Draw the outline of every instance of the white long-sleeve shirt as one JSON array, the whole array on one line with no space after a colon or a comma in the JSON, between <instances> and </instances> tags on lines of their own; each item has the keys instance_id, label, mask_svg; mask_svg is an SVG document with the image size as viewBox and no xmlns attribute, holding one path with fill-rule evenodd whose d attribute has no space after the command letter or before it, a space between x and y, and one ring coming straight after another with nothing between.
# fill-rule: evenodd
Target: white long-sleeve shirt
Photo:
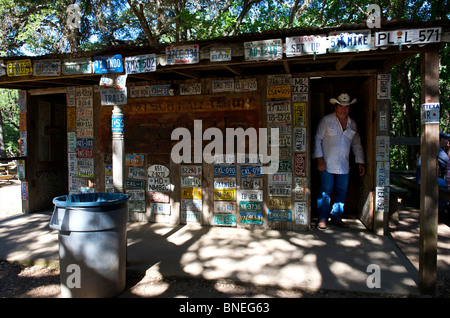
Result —
<instances>
[{"instance_id":1,"label":"white long-sleeve shirt","mask_svg":"<svg viewBox=\"0 0 450 318\"><path fill-rule=\"evenodd\" d=\"M345 174L349 173L349 160L350 148L351 148L355 156L356 163L364 164L365 162L363 149L361 143L360 137L358 133L356 124L352 119L348 117L346 130L344 132L335 113L332 113L322 118L317 129L315 140L315 148L313 158L323 157L325 161L327 172L335 174Z\"/></svg>"}]
</instances>

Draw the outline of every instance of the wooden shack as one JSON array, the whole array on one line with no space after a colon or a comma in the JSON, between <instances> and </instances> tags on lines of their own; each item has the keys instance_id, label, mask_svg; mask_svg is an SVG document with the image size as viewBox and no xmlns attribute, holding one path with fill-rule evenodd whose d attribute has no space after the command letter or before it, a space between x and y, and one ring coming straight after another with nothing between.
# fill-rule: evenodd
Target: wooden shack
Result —
<instances>
[{"instance_id":1,"label":"wooden shack","mask_svg":"<svg viewBox=\"0 0 450 318\"><path fill-rule=\"evenodd\" d=\"M320 118L335 110L328 100L345 92L359 101L351 107L350 117L356 121L366 156L366 175L360 178L352 165L345 217L360 219L366 227L377 233L384 233L388 223L389 180L390 72L394 65L416 55L436 54L442 41L448 40L449 22L420 22L398 21L383 23L381 28L369 28L364 24L343 25L339 27L278 30L154 47L127 45L111 45L105 50L33 57L18 56L1 58L0 88L20 89L22 155L27 157L23 164L22 187L23 211L28 213L48 208L55 196L83 192L124 192L130 194L130 221L160 222L170 224L196 223L212 226L307 230L317 216L316 207L318 175L312 153L315 130ZM255 143L259 144L258 154L262 152L260 141L271 128L278 128L279 140L265 144L270 153L274 146L279 150L279 168L276 174L265 174L260 171L268 163L261 163L251 150ZM220 143L224 149L211 160L205 160L205 152L213 155ZM231 146L227 133L245 133L244 142L236 135ZM187 132L191 138L190 147L179 145ZM216 140L220 131L224 140Z\"/></svg>"}]
</instances>

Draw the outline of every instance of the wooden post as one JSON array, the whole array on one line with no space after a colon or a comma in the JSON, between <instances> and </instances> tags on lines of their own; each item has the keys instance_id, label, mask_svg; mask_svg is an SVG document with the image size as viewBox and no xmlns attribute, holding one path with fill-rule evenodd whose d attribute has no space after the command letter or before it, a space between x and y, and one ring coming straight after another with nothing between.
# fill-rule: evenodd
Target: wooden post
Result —
<instances>
[{"instance_id":1,"label":"wooden post","mask_svg":"<svg viewBox=\"0 0 450 318\"><path fill-rule=\"evenodd\" d=\"M123 106L113 105L112 120L112 153L113 175L113 185L116 193L124 193L124 167L125 159L124 136L124 131Z\"/></svg>"},{"instance_id":2,"label":"wooden post","mask_svg":"<svg viewBox=\"0 0 450 318\"><path fill-rule=\"evenodd\" d=\"M436 290L437 272L437 240L438 236L437 232L438 222L438 186L437 163L439 131L439 122L428 122L422 116L421 133L421 174L420 197L420 237L419 260L419 288L422 293L429 294L435 294ZM422 104L439 103L439 47L434 47L421 55L422 89Z\"/></svg>"}]
</instances>

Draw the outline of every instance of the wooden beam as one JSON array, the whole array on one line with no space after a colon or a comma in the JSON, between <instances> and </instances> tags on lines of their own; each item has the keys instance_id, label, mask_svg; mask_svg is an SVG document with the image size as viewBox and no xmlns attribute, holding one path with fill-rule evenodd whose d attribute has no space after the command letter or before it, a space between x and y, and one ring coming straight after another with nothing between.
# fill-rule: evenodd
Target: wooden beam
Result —
<instances>
[{"instance_id":1,"label":"wooden beam","mask_svg":"<svg viewBox=\"0 0 450 318\"><path fill-rule=\"evenodd\" d=\"M286 73L289 74L291 73L290 66L287 60L283 60L283 63Z\"/></svg>"},{"instance_id":2,"label":"wooden beam","mask_svg":"<svg viewBox=\"0 0 450 318\"><path fill-rule=\"evenodd\" d=\"M355 56L353 55L349 56L346 56L339 59L338 60L336 64L336 70L339 71L340 71L353 60L354 60Z\"/></svg>"},{"instance_id":3,"label":"wooden beam","mask_svg":"<svg viewBox=\"0 0 450 318\"><path fill-rule=\"evenodd\" d=\"M224 65L225 68L233 73L238 76L242 76L243 74L242 69L238 67L229 65Z\"/></svg>"},{"instance_id":4,"label":"wooden beam","mask_svg":"<svg viewBox=\"0 0 450 318\"><path fill-rule=\"evenodd\" d=\"M65 94L66 92L66 87L57 87L55 88L50 88L34 89L28 90L28 94L31 95L39 95L58 94Z\"/></svg>"},{"instance_id":5,"label":"wooden beam","mask_svg":"<svg viewBox=\"0 0 450 318\"><path fill-rule=\"evenodd\" d=\"M420 197L420 235L419 258L419 288L422 293L434 295L436 291L437 273L438 207L438 185L437 164L439 136L439 123L428 123L422 120L421 129L421 174ZM421 54L422 104L429 103L439 103L439 46L432 46L427 52Z\"/></svg>"},{"instance_id":6,"label":"wooden beam","mask_svg":"<svg viewBox=\"0 0 450 318\"><path fill-rule=\"evenodd\" d=\"M173 69L171 71L190 78L198 80L201 77L199 72L191 70Z\"/></svg>"}]
</instances>

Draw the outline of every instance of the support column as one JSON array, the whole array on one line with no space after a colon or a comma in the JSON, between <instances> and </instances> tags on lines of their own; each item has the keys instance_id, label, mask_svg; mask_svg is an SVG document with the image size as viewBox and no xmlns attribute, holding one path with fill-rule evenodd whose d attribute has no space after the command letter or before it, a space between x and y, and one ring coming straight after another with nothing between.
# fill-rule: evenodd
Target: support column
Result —
<instances>
[{"instance_id":1,"label":"support column","mask_svg":"<svg viewBox=\"0 0 450 318\"><path fill-rule=\"evenodd\" d=\"M419 288L422 293L429 294L435 294L436 290L437 274L438 206L438 184L437 165L439 134L439 122L427 122L426 116L422 116L421 131L421 174L420 197L420 236L419 259ZM434 47L426 52L421 54L422 89L422 111L425 115L423 104L439 103L439 46Z\"/></svg>"},{"instance_id":2,"label":"support column","mask_svg":"<svg viewBox=\"0 0 450 318\"><path fill-rule=\"evenodd\" d=\"M113 176L113 185L116 193L124 193L124 171L125 153L124 130L124 124L123 105L114 105L112 115L112 154Z\"/></svg>"}]
</instances>

